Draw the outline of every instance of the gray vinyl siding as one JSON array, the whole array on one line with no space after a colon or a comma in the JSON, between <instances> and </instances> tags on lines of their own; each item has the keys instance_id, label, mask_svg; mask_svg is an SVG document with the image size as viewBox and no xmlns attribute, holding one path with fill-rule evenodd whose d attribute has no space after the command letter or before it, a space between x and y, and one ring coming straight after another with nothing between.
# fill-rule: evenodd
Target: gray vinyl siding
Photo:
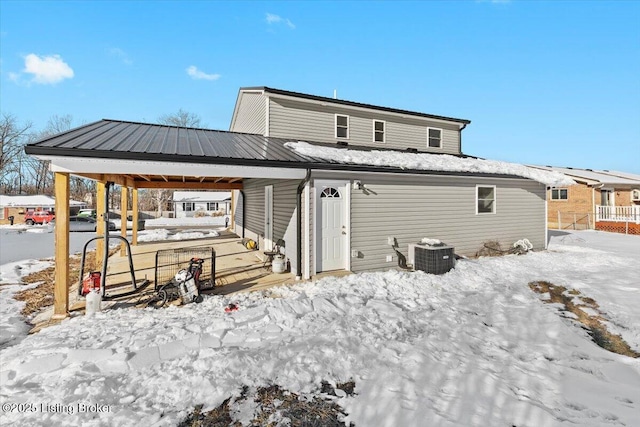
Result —
<instances>
[{"instance_id":1,"label":"gray vinyl siding","mask_svg":"<svg viewBox=\"0 0 640 427\"><path fill-rule=\"evenodd\" d=\"M265 97L262 93L242 92L239 99L234 121L231 126L230 131L236 132L249 133L264 135L266 130L266 101Z\"/></svg>"},{"instance_id":2,"label":"gray vinyl siding","mask_svg":"<svg viewBox=\"0 0 640 427\"><path fill-rule=\"evenodd\" d=\"M254 239L259 242L261 249L264 244L262 237L264 233L264 188L269 185L273 185L273 241L280 239L285 240L285 253L291 264L292 272L296 270L297 255L296 246L297 241L296 193L299 180L251 179L245 179L244 186L246 215L245 236Z\"/></svg>"},{"instance_id":3,"label":"gray vinyl siding","mask_svg":"<svg viewBox=\"0 0 640 427\"><path fill-rule=\"evenodd\" d=\"M418 243L423 237L438 239L455 248L458 255L474 256L484 242L497 240L506 249L519 239L528 238L536 249L543 249L545 245L545 187L537 182L519 179L423 177L412 178L400 177L375 177L361 178L368 192L352 190L351 207L351 250L360 252L360 257L351 259L351 268L354 272L389 269L397 266L397 257L387 243L387 237L395 237L399 245L399 250L407 257L408 243ZM476 185L496 185L496 214L476 215ZM393 255L394 262L386 262L386 255Z\"/></svg>"},{"instance_id":4,"label":"gray vinyl siding","mask_svg":"<svg viewBox=\"0 0 640 427\"><path fill-rule=\"evenodd\" d=\"M458 124L435 121L427 118L405 117L379 111L368 111L341 106L321 105L290 100L269 98L269 135L275 137L298 139L323 142L334 142L345 139L335 139L335 114L349 115L349 138L345 140L351 145L356 145L386 148L401 149L413 148L424 151L453 154L460 154L460 134ZM442 129L442 148L427 148L427 127L432 127ZM379 143L373 142L373 120L380 120L385 121L385 143Z\"/></svg>"}]
</instances>

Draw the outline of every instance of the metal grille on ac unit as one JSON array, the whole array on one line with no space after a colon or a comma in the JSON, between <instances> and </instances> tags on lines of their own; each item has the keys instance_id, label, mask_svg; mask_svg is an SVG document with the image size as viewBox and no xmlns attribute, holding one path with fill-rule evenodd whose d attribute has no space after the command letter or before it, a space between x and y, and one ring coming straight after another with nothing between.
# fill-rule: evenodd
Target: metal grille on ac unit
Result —
<instances>
[{"instance_id":1,"label":"metal grille on ac unit","mask_svg":"<svg viewBox=\"0 0 640 427\"><path fill-rule=\"evenodd\" d=\"M443 274L454 268L455 262L454 248L449 246L439 246L417 245L415 247L415 254L414 269L423 271L432 274Z\"/></svg>"}]
</instances>

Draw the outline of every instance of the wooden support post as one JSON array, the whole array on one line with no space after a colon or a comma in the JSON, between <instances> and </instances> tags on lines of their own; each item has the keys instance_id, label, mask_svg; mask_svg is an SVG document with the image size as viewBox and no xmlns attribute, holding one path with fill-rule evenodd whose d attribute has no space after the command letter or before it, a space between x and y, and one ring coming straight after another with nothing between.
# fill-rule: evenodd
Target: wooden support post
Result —
<instances>
[{"instance_id":1,"label":"wooden support post","mask_svg":"<svg viewBox=\"0 0 640 427\"><path fill-rule=\"evenodd\" d=\"M105 195L106 191L106 187L105 182L98 181L96 185L96 196L97 218L97 236L105 236L105 227L104 216L106 212ZM101 263L103 259L104 253L104 243L100 240L96 240L96 249L95 253L96 257L96 262Z\"/></svg>"},{"instance_id":2,"label":"wooden support post","mask_svg":"<svg viewBox=\"0 0 640 427\"><path fill-rule=\"evenodd\" d=\"M69 209L69 174L56 172L55 175L55 211L56 215L55 238L55 272L54 297L54 313L51 319L62 319L69 316L69 218L70 214Z\"/></svg>"},{"instance_id":3,"label":"wooden support post","mask_svg":"<svg viewBox=\"0 0 640 427\"><path fill-rule=\"evenodd\" d=\"M127 231L128 204L128 187L122 185L121 190L121 236L126 239ZM125 256L127 251L126 250L126 244L123 242L121 242L121 246L120 255Z\"/></svg>"},{"instance_id":4,"label":"wooden support post","mask_svg":"<svg viewBox=\"0 0 640 427\"><path fill-rule=\"evenodd\" d=\"M138 236L138 216L139 218L138 209L138 189L134 188L132 191L132 219L133 223L132 230L132 240L131 245L137 245L138 241L137 242Z\"/></svg>"}]
</instances>

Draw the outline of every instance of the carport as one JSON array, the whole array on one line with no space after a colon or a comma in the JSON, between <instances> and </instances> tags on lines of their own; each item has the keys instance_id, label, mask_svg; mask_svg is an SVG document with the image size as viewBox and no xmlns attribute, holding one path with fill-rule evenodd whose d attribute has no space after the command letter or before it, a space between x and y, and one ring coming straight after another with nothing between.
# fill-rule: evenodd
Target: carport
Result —
<instances>
[{"instance_id":1,"label":"carport","mask_svg":"<svg viewBox=\"0 0 640 427\"><path fill-rule=\"evenodd\" d=\"M249 134L109 120L102 120L27 145L24 152L48 162L55 178L55 208L56 212L55 247L54 320L69 317L69 289L70 277L69 270L69 180L72 175L97 181L97 210L100 217L106 210L104 194L110 182L121 186L122 217L126 219L128 194L132 193L133 245L138 245L138 190L143 189L207 190L243 190L243 178L299 179L303 182L307 173L307 160L283 146L286 140ZM97 245L96 258L103 259L104 245ZM105 221L99 221L98 235L105 234ZM236 201L232 191L232 223L233 225ZM122 234L126 236L126 227L122 227Z\"/></svg>"}]
</instances>

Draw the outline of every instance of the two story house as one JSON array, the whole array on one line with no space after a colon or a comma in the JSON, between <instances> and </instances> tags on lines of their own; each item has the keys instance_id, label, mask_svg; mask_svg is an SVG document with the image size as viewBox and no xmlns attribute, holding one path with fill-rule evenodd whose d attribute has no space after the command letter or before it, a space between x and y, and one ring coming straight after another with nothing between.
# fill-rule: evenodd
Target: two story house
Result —
<instances>
[{"instance_id":1,"label":"two story house","mask_svg":"<svg viewBox=\"0 0 640 427\"><path fill-rule=\"evenodd\" d=\"M491 169L474 167L484 161L463 156L461 146L462 134L469 120L408 111L263 87L240 88L229 131L295 141L314 141L287 143L288 147L314 160L306 165L307 171L305 180L246 179L237 195L236 226L245 235L259 241L261 247L270 247L277 238L285 240L289 259L301 259L303 276L308 277L323 271L344 269L354 271L389 269L399 264L396 248L406 257L408 245L426 238L437 239L455 247L459 255L474 255L487 241L497 241L506 247L525 237L538 249L546 247L546 205L545 184L510 171L508 164ZM466 169L450 165L466 161L473 166ZM296 237L298 223L302 232ZM428 166L418 164L424 160Z\"/></svg>"}]
</instances>

